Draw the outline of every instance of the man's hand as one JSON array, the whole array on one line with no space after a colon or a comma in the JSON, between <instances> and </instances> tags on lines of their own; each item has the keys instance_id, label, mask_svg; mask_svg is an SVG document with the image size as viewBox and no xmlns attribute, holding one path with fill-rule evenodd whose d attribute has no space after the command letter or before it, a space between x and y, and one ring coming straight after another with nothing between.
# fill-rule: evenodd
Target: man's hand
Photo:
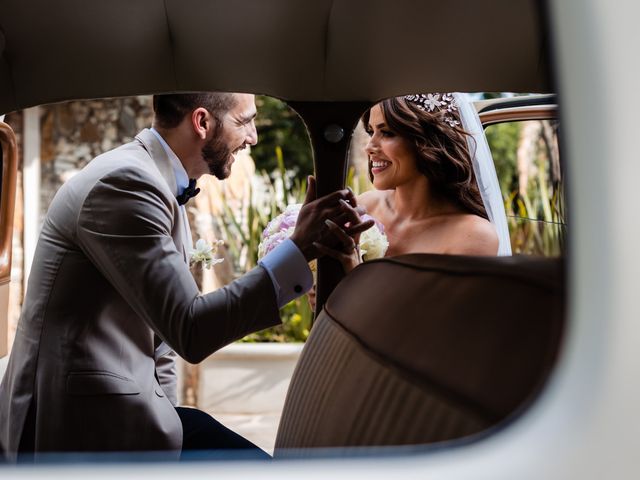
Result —
<instances>
[{"instance_id":1,"label":"man's hand","mask_svg":"<svg viewBox=\"0 0 640 480\"><path fill-rule=\"evenodd\" d=\"M309 261L315 258L320 254L314 242L336 249L342 250L353 249L359 234L374 225L374 220L362 221L360 215L364 213L357 203L352 191L348 189L338 190L316 200L315 178L309 175L307 192L304 203L300 211L294 232L290 238L301 251L305 257ZM340 226L349 238L350 242L340 241L332 232L326 220L331 221Z\"/></svg>"}]
</instances>

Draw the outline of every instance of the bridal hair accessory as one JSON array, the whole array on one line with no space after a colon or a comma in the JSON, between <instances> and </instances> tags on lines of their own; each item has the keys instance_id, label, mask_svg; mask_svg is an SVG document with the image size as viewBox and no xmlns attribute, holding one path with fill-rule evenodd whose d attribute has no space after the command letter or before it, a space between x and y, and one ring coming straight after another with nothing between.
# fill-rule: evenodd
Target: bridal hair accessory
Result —
<instances>
[{"instance_id":1,"label":"bridal hair accessory","mask_svg":"<svg viewBox=\"0 0 640 480\"><path fill-rule=\"evenodd\" d=\"M413 104L419 109L428 112L444 112L443 119L449 126L454 127L460 126L460 122L457 118L458 114L457 115L458 106L453 94L454 93L429 93L427 94L419 94L405 95L403 98Z\"/></svg>"}]
</instances>

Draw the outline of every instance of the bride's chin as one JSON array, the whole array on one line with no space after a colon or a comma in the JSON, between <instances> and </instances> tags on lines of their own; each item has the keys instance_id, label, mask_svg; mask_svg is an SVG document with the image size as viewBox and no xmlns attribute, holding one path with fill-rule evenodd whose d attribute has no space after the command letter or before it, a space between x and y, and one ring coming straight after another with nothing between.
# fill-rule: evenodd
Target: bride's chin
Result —
<instances>
[{"instance_id":1,"label":"bride's chin","mask_svg":"<svg viewBox=\"0 0 640 480\"><path fill-rule=\"evenodd\" d=\"M388 182L377 181L375 177L374 176L373 184L374 188L375 188L378 190L387 190L393 187L388 185Z\"/></svg>"}]
</instances>

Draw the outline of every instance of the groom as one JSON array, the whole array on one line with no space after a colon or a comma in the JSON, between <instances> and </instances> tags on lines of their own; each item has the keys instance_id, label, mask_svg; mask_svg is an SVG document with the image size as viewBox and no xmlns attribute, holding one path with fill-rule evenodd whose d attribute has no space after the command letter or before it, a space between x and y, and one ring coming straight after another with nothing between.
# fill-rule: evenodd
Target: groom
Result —
<instances>
[{"instance_id":1,"label":"groom","mask_svg":"<svg viewBox=\"0 0 640 480\"><path fill-rule=\"evenodd\" d=\"M198 363L219 348L251 332L279 324L278 308L310 289L313 280L307 263L318 254L313 243L324 235L326 218L353 225L351 235L368 228L352 207L356 201L347 189L316 200L313 177L293 236L263 259L260 265L225 288L201 296L188 268L188 251L192 243L183 203L195 192L193 180L207 173L226 179L236 152L258 141L254 122L256 111L253 95L226 93L155 95L153 128L141 131L134 141L97 157L58 191L45 218L36 251L24 305L8 367L0 388L0 450L11 460L36 452L172 451L177 459L182 449L245 448L254 446L198 410L177 408L175 352L189 362Z\"/></svg>"}]
</instances>

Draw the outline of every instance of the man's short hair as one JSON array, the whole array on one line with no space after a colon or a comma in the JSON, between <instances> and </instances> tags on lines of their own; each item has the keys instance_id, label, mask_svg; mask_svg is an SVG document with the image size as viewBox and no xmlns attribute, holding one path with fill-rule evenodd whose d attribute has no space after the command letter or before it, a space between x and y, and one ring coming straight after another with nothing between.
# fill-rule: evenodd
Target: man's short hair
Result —
<instances>
[{"instance_id":1,"label":"man's short hair","mask_svg":"<svg viewBox=\"0 0 640 480\"><path fill-rule=\"evenodd\" d=\"M159 127L168 129L177 127L181 123L185 116L197 108L202 107L206 109L216 120L220 124L223 115L233 108L236 104L236 99L232 93L218 92L202 92L198 93L162 94L153 96L153 107L155 114L155 122Z\"/></svg>"}]
</instances>

